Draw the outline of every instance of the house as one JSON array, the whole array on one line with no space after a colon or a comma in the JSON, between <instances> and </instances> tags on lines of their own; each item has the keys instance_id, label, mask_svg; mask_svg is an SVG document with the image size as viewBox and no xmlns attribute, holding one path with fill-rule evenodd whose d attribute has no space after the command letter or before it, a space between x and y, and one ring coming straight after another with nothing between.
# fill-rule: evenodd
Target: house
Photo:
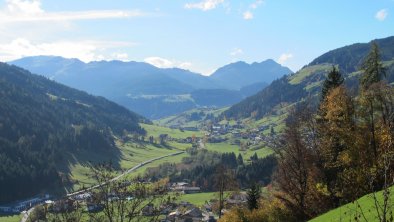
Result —
<instances>
[{"instance_id":1,"label":"house","mask_svg":"<svg viewBox=\"0 0 394 222\"><path fill-rule=\"evenodd\" d=\"M79 194L75 196L74 197L75 200L85 200L89 198L91 198L92 194L88 192L84 192L86 193Z\"/></svg>"},{"instance_id":2,"label":"house","mask_svg":"<svg viewBox=\"0 0 394 222\"><path fill-rule=\"evenodd\" d=\"M196 193L200 192L200 187L190 187L188 183L184 182L177 182L179 183L174 183L171 188L171 190L178 192L184 193L185 194Z\"/></svg>"},{"instance_id":3,"label":"house","mask_svg":"<svg viewBox=\"0 0 394 222\"><path fill-rule=\"evenodd\" d=\"M185 195L186 194L199 193L201 191L200 187L184 187L182 191Z\"/></svg>"},{"instance_id":4,"label":"house","mask_svg":"<svg viewBox=\"0 0 394 222\"><path fill-rule=\"evenodd\" d=\"M203 217L202 211L198 208L195 207L191 209L182 214L183 215L178 216L175 221L178 222L193 222L202 221Z\"/></svg>"},{"instance_id":5,"label":"house","mask_svg":"<svg viewBox=\"0 0 394 222\"><path fill-rule=\"evenodd\" d=\"M234 193L236 194L232 194L226 201L227 205L238 207L247 203L247 194L243 193Z\"/></svg>"},{"instance_id":6,"label":"house","mask_svg":"<svg viewBox=\"0 0 394 222\"><path fill-rule=\"evenodd\" d=\"M217 222L217 221L213 215L211 214L213 213L203 213L203 217L202 221L205 222Z\"/></svg>"}]
</instances>

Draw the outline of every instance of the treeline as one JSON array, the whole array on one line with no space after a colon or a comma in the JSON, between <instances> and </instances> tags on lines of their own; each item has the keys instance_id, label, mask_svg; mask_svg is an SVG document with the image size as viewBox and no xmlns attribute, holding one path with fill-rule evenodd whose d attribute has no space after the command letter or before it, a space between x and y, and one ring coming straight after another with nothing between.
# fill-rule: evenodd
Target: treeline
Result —
<instances>
[{"instance_id":1,"label":"treeline","mask_svg":"<svg viewBox=\"0 0 394 222\"><path fill-rule=\"evenodd\" d=\"M285 218L285 221L305 221L317 216L329 210L353 201L366 194L383 190L382 203L378 204L377 197L373 195L374 208L367 211L377 211L376 221L392 221L393 210L390 204L390 187L394 185L394 88L384 81L386 70L383 66L377 44L373 44L370 52L362 64L360 70L362 74L359 80L359 93L354 96L350 96L349 89L344 86L344 80L338 69L333 67L323 84L320 102L317 108L312 106L306 102L298 105L290 114L286 122L286 128L277 145L278 165L274 178L274 184L277 190L269 202L262 200L265 204L264 208L255 212L246 212L247 216L243 215L244 218L260 215L258 221L279 221ZM356 221L363 221L363 215L367 210L357 207L352 218ZM240 221L233 219L241 216L236 212L232 212L225 221ZM269 204L276 202L276 206Z\"/></svg>"},{"instance_id":2,"label":"treeline","mask_svg":"<svg viewBox=\"0 0 394 222\"><path fill-rule=\"evenodd\" d=\"M173 182L187 181L194 185L199 187L204 191L216 191L217 187L215 185L217 174L217 169L221 167L231 171L234 176L235 182L239 188L248 188L253 183L258 183L266 185L271 182L272 174L277 164L276 158L273 155L262 158L258 158L258 156L254 154L250 163L245 163L241 154L237 156L234 152L228 153L222 153L212 152L205 150L189 150L190 156L183 159L181 165L188 167L178 170L178 169L176 164L167 163L163 164L158 167L148 169L146 177L156 180L162 178L169 177L170 181Z\"/></svg>"},{"instance_id":3,"label":"treeline","mask_svg":"<svg viewBox=\"0 0 394 222\"><path fill-rule=\"evenodd\" d=\"M68 154L83 150L90 150L94 152L110 151L115 149L113 135L121 135L126 131L138 134L145 134L145 132L138 124L143 118L103 98L92 96L80 91L58 84L43 77L37 76L17 67L0 63L0 203L6 202L35 195L44 189L59 186L61 182L56 165L62 161L67 162L66 158Z\"/></svg>"}]
</instances>

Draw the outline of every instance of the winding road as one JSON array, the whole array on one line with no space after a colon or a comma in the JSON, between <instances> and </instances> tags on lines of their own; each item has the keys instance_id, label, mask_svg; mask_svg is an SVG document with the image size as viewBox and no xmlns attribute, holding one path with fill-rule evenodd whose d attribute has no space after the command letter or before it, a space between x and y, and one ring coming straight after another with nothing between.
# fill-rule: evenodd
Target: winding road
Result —
<instances>
[{"instance_id":1,"label":"winding road","mask_svg":"<svg viewBox=\"0 0 394 222\"><path fill-rule=\"evenodd\" d=\"M175 153L174 153L158 157L144 161L131 168L119 175L111 179L110 182L112 182L118 180L126 175L131 173L144 166L158 160L172 156L180 155L181 154L185 153L185 151L180 151ZM71 193L67 194L66 197L71 197L80 194L84 193L93 189L95 189L101 186L107 184L105 183L101 184L99 184L88 188ZM21 221L22 222L27 222L29 216L34 209L34 207L31 208L23 214Z\"/></svg>"}]
</instances>

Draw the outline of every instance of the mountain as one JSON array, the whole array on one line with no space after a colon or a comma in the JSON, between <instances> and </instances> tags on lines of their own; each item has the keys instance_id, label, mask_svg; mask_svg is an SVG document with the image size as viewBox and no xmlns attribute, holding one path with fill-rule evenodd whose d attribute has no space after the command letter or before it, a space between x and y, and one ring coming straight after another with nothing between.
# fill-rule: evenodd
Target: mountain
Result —
<instances>
[{"instance_id":1,"label":"mountain","mask_svg":"<svg viewBox=\"0 0 394 222\"><path fill-rule=\"evenodd\" d=\"M330 51L320 56L312 61L308 66L322 64L326 63L338 65L341 70L346 73L350 73L354 72L358 70L364 57L366 56L370 49L370 44L362 43L357 43ZM394 50L393 52L394 44L394 37L388 37L388 38L373 40L371 41L376 41L380 49L383 61L391 61L394 57Z\"/></svg>"},{"instance_id":2,"label":"mountain","mask_svg":"<svg viewBox=\"0 0 394 222\"><path fill-rule=\"evenodd\" d=\"M268 84L284 75L292 73L292 72L289 68L281 66L281 65L270 59L260 63L254 62L256 63L249 64L242 62L238 62L227 65L219 69L213 73L210 77L213 79L223 83L224 84L233 89L239 90L243 87L253 84L257 82L263 82Z\"/></svg>"},{"instance_id":3,"label":"mountain","mask_svg":"<svg viewBox=\"0 0 394 222\"><path fill-rule=\"evenodd\" d=\"M120 158L119 151L114 142L114 136L123 135L125 131L142 135L146 132L139 126L139 122L148 122L146 119L120 106L101 97L92 96L84 92L59 84L44 77L32 74L23 69L0 62L0 182L1 186L0 195L0 203L35 195L41 191L55 187L64 182L68 179L60 174L58 167L62 163L69 164L71 155L73 160L78 158L77 152L83 150L102 154L108 157Z\"/></svg>"},{"instance_id":4,"label":"mountain","mask_svg":"<svg viewBox=\"0 0 394 222\"><path fill-rule=\"evenodd\" d=\"M282 107L308 98L317 98L321 90L321 83L325 80L326 75L333 65L337 65L345 78L345 84L357 91L358 80L360 72L358 72L360 65L370 50L371 42L369 43L358 43L333 50L322 55L315 59L309 64L294 74L284 76L279 79L274 81L268 86L256 94L245 99L226 110L223 115L229 118L244 118L253 117L259 119L268 114L274 113ZM391 83L394 82L394 37L374 40L380 48L384 66L387 68L387 81Z\"/></svg>"},{"instance_id":5,"label":"mountain","mask_svg":"<svg viewBox=\"0 0 394 222\"><path fill-rule=\"evenodd\" d=\"M219 107L231 105L256 92L264 87L264 82L268 82L283 74L281 70L286 70L271 60L260 63L255 63L251 65L241 62L244 66L233 69L222 67L217 75L210 77L178 68L160 69L147 63L139 62L104 61L85 63L75 59L69 59L53 56L36 56L19 59L10 63L19 66L68 86L89 92L94 95L102 96L118 103L142 115L152 119L157 119L182 112L196 107L209 106ZM236 78L237 72L246 73L250 76L250 81L245 81L238 85L230 84L224 80ZM210 93L206 90L220 90L221 100L217 100L215 94ZM225 74L228 69L228 77L220 77L221 73ZM251 75L256 71L256 78ZM238 90L245 86L246 90ZM241 69L245 68L245 72Z\"/></svg>"}]
</instances>

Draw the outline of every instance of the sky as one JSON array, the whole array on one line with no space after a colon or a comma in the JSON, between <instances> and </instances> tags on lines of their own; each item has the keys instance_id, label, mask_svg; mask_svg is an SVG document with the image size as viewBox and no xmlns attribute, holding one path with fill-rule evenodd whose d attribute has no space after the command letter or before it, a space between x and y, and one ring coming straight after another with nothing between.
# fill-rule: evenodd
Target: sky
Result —
<instances>
[{"instance_id":1,"label":"sky","mask_svg":"<svg viewBox=\"0 0 394 222\"><path fill-rule=\"evenodd\" d=\"M369 41L394 35L394 0L226 0L66 0L0 0L0 61L6 62L27 56L42 55L53 55L79 59L85 62L101 60L114 60L146 62L161 68L177 67L208 75L224 65L237 61L256 62L272 59L296 71L320 55L330 50L350 44Z\"/></svg>"}]
</instances>

